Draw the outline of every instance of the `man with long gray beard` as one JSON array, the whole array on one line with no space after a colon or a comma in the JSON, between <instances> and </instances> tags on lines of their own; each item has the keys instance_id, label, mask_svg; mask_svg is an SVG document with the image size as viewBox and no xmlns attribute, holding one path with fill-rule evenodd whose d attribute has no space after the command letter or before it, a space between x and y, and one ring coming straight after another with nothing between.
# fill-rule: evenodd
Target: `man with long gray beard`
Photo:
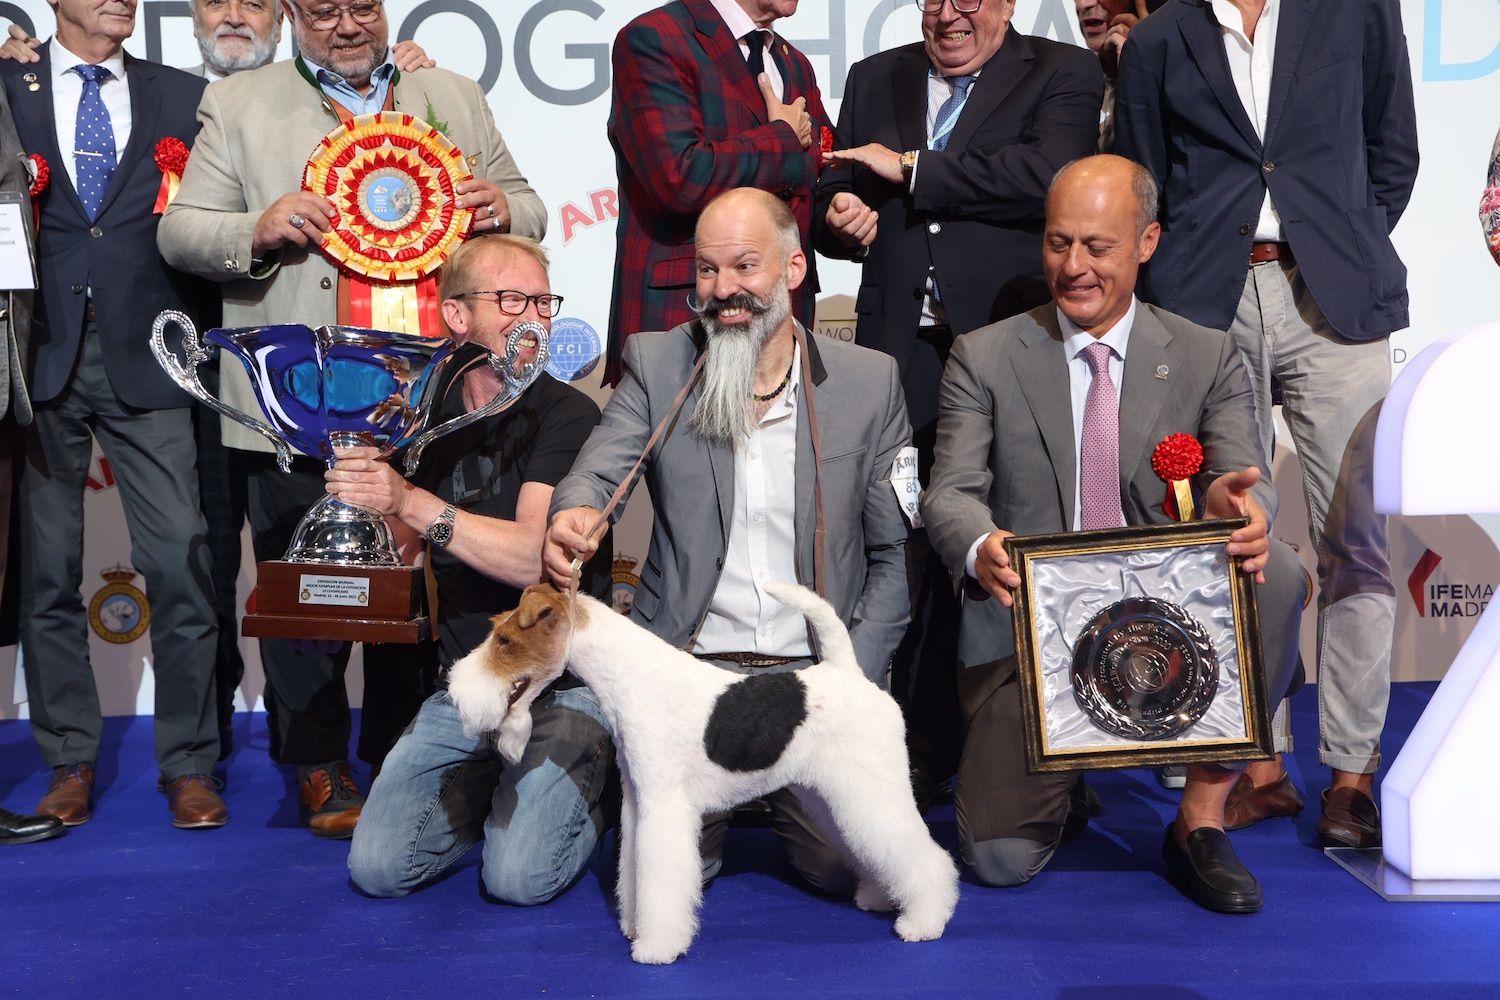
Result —
<instances>
[{"instance_id":1,"label":"man with long gray beard","mask_svg":"<svg viewBox=\"0 0 1500 1000\"><path fill-rule=\"evenodd\" d=\"M810 336L792 316L792 294L808 273L796 221L784 203L767 192L741 187L710 201L696 225L696 319L665 333L638 334L625 343L622 378L574 466L553 493L543 564L556 586L567 586L574 558L587 559L598 548L593 526L685 386L692 382L678 419L669 421L642 465L654 512L654 526L631 618L672 645L688 649L712 666L744 674L788 671L813 663L819 656L800 615L767 596L765 585L778 580L817 585L848 626L858 661L868 676L884 687L890 659L910 617L904 551L906 529L892 482L893 463L911 438L897 366L888 356L849 344ZM790 791L769 796L773 827L786 843L793 866L812 886L832 894L852 894L855 879ZM705 880L719 871L728 814L706 816L701 846Z\"/></svg>"}]
</instances>

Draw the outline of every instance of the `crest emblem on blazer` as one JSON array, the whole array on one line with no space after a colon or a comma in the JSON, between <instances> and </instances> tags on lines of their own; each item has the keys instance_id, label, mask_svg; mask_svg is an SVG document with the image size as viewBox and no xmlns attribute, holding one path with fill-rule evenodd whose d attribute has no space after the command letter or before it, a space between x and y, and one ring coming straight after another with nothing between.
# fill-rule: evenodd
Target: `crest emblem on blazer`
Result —
<instances>
[{"instance_id":1,"label":"crest emblem on blazer","mask_svg":"<svg viewBox=\"0 0 1500 1000\"><path fill-rule=\"evenodd\" d=\"M150 607L144 592L131 584L137 574L120 564L101 572L107 584L94 594L88 606L88 620L95 634L106 641L115 644L126 644L134 641L146 632L150 623Z\"/></svg>"}]
</instances>

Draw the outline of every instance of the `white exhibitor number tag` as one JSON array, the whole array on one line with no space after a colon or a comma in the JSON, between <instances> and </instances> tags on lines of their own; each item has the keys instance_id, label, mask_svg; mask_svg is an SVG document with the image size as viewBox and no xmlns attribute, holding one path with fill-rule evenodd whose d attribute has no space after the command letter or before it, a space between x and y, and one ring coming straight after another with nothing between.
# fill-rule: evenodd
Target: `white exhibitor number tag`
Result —
<instances>
[{"instance_id":1,"label":"white exhibitor number tag","mask_svg":"<svg viewBox=\"0 0 1500 1000\"><path fill-rule=\"evenodd\" d=\"M923 489L918 477L918 453L916 447L906 446L899 451L894 461L891 472L891 483L899 503L912 528L921 528L923 524L919 511L919 504Z\"/></svg>"}]
</instances>

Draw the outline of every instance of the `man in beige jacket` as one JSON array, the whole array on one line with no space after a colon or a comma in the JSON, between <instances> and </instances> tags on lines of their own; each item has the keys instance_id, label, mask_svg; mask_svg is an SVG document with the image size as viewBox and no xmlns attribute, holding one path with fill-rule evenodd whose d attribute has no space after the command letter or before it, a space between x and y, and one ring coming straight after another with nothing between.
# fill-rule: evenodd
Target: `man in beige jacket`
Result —
<instances>
[{"instance_id":1,"label":"man in beige jacket","mask_svg":"<svg viewBox=\"0 0 1500 1000\"><path fill-rule=\"evenodd\" d=\"M400 73L391 59L384 7L359 0L352 3L285 4L300 58L233 75L210 86L198 110L201 126L179 192L158 230L160 251L172 267L223 282L223 324L228 328L278 323L329 324L337 321L339 271L319 247L334 215L331 203L300 188L304 164L320 140L340 123L340 109L353 116L389 109L411 113L438 126L470 158L475 179L457 186L461 206L475 209L473 233L513 232L540 240L545 231L545 209L506 149L478 84L437 68ZM349 837L363 802L346 759L351 721L343 682L348 646L328 652L294 648L283 640L262 641L273 758L297 767L310 827L322 837ZM297 520L323 492L322 466L312 459L299 458L290 477L277 470L263 440L236 423L223 424L224 441L248 467L250 516L256 559L281 558ZM260 412L242 368L232 360L221 367L223 399L251 414Z\"/></svg>"}]
</instances>

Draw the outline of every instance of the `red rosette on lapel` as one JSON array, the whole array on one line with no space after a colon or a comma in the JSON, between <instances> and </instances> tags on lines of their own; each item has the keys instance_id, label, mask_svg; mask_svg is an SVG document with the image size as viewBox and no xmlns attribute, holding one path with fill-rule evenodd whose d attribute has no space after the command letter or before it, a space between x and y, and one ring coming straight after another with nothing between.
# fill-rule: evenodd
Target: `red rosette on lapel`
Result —
<instances>
[{"instance_id":1,"label":"red rosette on lapel","mask_svg":"<svg viewBox=\"0 0 1500 1000\"><path fill-rule=\"evenodd\" d=\"M162 214L177 194L189 155L188 147L178 138L172 136L162 137L156 145L154 159L163 176L153 211L157 214Z\"/></svg>"},{"instance_id":2,"label":"red rosette on lapel","mask_svg":"<svg viewBox=\"0 0 1500 1000\"><path fill-rule=\"evenodd\" d=\"M1182 433L1173 433L1159 442L1152 453L1151 468L1167 485L1164 509L1168 515L1179 521L1189 521L1197 518L1191 483L1192 478L1202 469L1204 453L1200 442L1190 435Z\"/></svg>"},{"instance_id":3,"label":"red rosette on lapel","mask_svg":"<svg viewBox=\"0 0 1500 1000\"><path fill-rule=\"evenodd\" d=\"M32 201L34 230L39 229L40 221L40 198L50 185L50 168L46 161L40 154L32 153L27 156L28 173L31 177L29 192Z\"/></svg>"}]
</instances>

